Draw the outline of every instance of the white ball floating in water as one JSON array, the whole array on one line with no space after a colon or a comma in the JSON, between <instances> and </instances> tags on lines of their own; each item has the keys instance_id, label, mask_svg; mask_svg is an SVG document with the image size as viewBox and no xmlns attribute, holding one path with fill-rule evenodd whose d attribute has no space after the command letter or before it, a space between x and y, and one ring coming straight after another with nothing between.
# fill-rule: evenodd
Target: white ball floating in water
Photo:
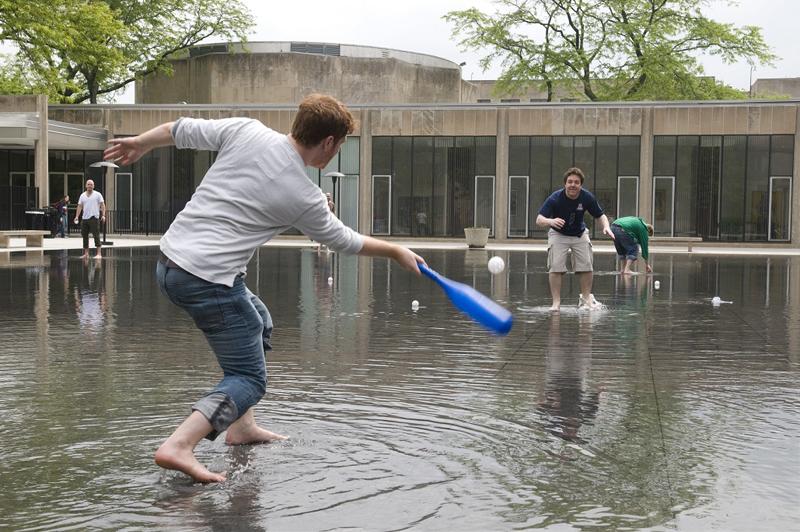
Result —
<instances>
[{"instance_id":1,"label":"white ball floating in water","mask_svg":"<svg viewBox=\"0 0 800 532\"><path fill-rule=\"evenodd\" d=\"M493 274L497 274L503 271L505 267L505 264L502 258L498 256L493 256L488 262L487 266L489 271Z\"/></svg>"},{"instance_id":2,"label":"white ball floating in water","mask_svg":"<svg viewBox=\"0 0 800 532\"><path fill-rule=\"evenodd\" d=\"M721 298L718 296L714 296L711 301L713 306L719 306L721 303Z\"/></svg>"},{"instance_id":3,"label":"white ball floating in water","mask_svg":"<svg viewBox=\"0 0 800 532\"><path fill-rule=\"evenodd\" d=\"M656 280L655 282L654 280L654 287L656 290L660 289L660 281Z\"/></svg>"},{"instance_id":4,"label":"white ball floating in water","mask_svg":"<svg viewBox=\"0 0 800 532\"><path fill-rule=\"evenodd\" d=\"M412 311L415 311L419 309L419 303L417 300L413 300L411 304Z\"/></svg>"},{"instance_id":5,"label":"white ball floating in water","mask_svg":"<svg viewBox=\"0 0 800 532\"><path fill-rule=\"evenodd\" d=\"M330 285L334 284L333 283L333 279L332 277L328 277L327 282Z\"/></svg>"}]
</instances>

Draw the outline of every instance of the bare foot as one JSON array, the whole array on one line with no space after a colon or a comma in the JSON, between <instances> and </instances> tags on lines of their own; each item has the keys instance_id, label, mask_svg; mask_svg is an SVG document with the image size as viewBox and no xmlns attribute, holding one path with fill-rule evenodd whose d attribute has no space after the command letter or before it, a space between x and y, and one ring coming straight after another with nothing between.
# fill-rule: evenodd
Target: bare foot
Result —
<instances>
[{"instance_id":1,"label":"bare foot","mask_svg":"<svg viewBox=\"0 0 800 532\"><path fill-rule=\"evenodd\" d=\"M81 260L82 259L88 258L88 253L85 253L80 256Z\"/></svg>"},{"instance_id":2,"label":"bare foot","mask_svg":"<svg viewBox=\"0 0 800 532\"><path fill-rule=\"evenodd\" d=\"M550 312L560 312L560 303L559 305L553 304L549 309Z\"/></svg>"},{"instance_id":3,"label":"bare foot","mask_svg":"<svg viewBox=\"0 0 800 532\"><path fill-rule=\"evenodd\" d=\"M252 424L245 424L242 426L231 426L226 433L226 444L231 445L241 445L259 443L270 443L288 439L288 437L263 429L254 423Z\"/></svg>"},{"instance_id":4,"label":"bare foot","mask_svg":"<svg viewBox=\"0 0 800 532\"><path fill-rule=\"evenodd\" d=\"M194 481L202 483L222 482L226 479L225 475L211 472L196 459L191 448L182 446L174 443L169 439L160 446L155 455L155 460L156 464L163 468L180 471L190 476Z\"/></svg>"},{"instance_id":5,"label":"bare foot","mask_svg":"<svg viewBox=\"0 0 800 532\"><path fill-rule=\"evenodd\" d=\"M102 255L98 254L93 257L96 259L101 259L102 257Z\"/></svg>"}]
</instances>

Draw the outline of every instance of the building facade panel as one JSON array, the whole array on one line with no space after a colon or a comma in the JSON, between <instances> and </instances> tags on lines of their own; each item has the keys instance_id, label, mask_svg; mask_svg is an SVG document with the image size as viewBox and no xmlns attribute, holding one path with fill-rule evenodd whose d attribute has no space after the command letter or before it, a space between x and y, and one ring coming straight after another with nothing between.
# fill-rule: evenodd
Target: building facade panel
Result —
<instances>
[{"instance_id":1,"label":"building facade panel","mask_svg":"<svg viewBox=\"0 0 800 532\"><path fill-rule=\"evenodd\" d=\"M734 102L721 104L552 105L432 106L357 106L352 109L360 125L363 119L367 135L355 134L336 164L348 177L336 189L348 205L350 223L379 235L457 237L465 225L478 223L490 226L496 239L544 237L532 222L544 197L559 187L563 170L576 163L587 172L587 187L595 193L610 216L634 213L654 219L659 236L700 237L708 241L781 243L798 242L800 192L794 181L798 171L798 102ZM165 149L158 150L130 168L119 169L120 180L105 185L112 211L121 206L168 220L181 209L213 160L213 154ZM129 106L49 106L48 118L105 127L111 135L132 135L181 116L251 116L282 132L289 131L296 107L163 105ZM37 187L33 146L23 150L0 146L0 187ZM71 183L66 161L77 161L77 152L51 149L46 200ZM311 176L323 189L333 187L319 171ZM381 219L375 215L378 200L388 208ZM82 153L83 162L99 155ZM128 225L137 225L131 213Z\"/></svg>"}]
</instances>

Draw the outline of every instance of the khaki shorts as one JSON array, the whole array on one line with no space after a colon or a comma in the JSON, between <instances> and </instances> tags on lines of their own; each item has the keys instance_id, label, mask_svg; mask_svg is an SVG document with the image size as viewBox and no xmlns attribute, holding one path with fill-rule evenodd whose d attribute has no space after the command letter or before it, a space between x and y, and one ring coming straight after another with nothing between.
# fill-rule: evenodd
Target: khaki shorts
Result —
<instances>
[{"instance_id":1,"label":"khaki shorts","mask_svg":"<svg viewBox=\"0 0 800 532\"><path fill-rule=\"evenodd\" d=\"M572 271L577 272L589 272L593 271L593 258L592 245L588 235L588 228L580 237L564 235L550 228L548 235L548 271L551 273L564 273L568 271L568 256L571 249L572 261Z\"/></svg>"}]
</instances>

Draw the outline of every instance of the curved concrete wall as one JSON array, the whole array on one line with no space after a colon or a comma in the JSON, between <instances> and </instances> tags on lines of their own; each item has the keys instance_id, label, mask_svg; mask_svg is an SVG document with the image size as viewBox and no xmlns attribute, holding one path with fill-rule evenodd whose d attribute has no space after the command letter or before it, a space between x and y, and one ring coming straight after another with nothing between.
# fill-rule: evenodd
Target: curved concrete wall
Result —
<instances>
[{"instance_id":1,"label":"curved concrete wall","mask_svg":"<svg viewBox=\"0 0 800 532\"><path fill-rule=\"evenodd\" d=\"M223 53L173 60L174 76L160 74L148 76L136 84L136 103L243 104L294 104L310 93L317 92L329 94L349 104L391 104L458 103L462 98L462 84L460 67L448 68L411 63L394 58L347 57L301 53L239 53L227 54Z\"/></svg>"}]
</instances>

